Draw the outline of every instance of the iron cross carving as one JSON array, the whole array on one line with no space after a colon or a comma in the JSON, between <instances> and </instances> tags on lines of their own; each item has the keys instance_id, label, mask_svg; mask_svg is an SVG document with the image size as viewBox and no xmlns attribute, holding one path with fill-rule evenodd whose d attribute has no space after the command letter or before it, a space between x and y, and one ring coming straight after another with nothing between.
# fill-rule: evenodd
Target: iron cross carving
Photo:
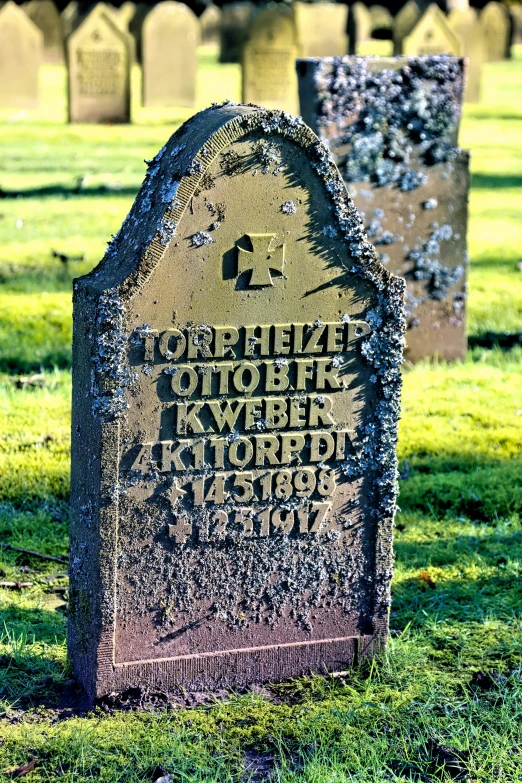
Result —
<instances>
[{"instance_id":1,"label":"iron cross carving","mask_svg":"<svg viewBox=\"0 0 522 783\"><path fill-rule=\"evenodd\" d=\"M252 251L246 250L238 245L238 277L246 272L251 272L247 287L265 287L274 285L271 270L278 272L282 275L284 266L284 243L278 247L271 249L272 241L276 238L277 234L246 234L252 244Z\"/></svg>"}]
</instances>

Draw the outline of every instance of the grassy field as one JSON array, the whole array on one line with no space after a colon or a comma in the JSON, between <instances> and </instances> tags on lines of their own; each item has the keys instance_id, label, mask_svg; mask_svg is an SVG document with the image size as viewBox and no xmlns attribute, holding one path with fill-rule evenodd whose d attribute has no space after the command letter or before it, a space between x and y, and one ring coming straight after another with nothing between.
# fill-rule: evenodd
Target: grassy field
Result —
<instances>
[{"instance_id":1,"label":"grassy field","mask_svg":"<svg viewBox=\"0 0 522 783\"><path fill-rule=\"evenodd\" d=\"M29 582L27 587L0 590L0 772L36 761L28 781L93 781L137 783L172 773L172 783L218 783L274 780L280 783L365 783L456 780L522 782L522 348L509 351L472 349L463 364L422 364L405 374L399 454L402 474L391 623L392 637L384 658L341 677L312 677L269 687L261 692L230 694L189 707L163 703L158 695L131 710L131 703L105 704L86 717L56 708L71 695L65 650L66 566L60 561L43 562L8 547L22 547L61 557L67 556L67 509L69 457L71 278L92 268L128 210L146 169L143 160L152 157L188 112L159 116L134 106L134 126L94 127L65 125L64 72L51 66L42 71L43 106L34 113L1 112L0 137L4 152L0 188L0 540L0 581ZM460 144L472 150L473 183L470 204L470 336L522 332L522 253L519 240L522 209L522 59L486 66L483 103L465 108ZM227 97L238 98L239 76L237 66L216 67L209 53L201 56L198 106ZM85 259L62 263L51 251ZM42 376L27 384L20 375L35 372Z\"/></svg>"}]
</instances>

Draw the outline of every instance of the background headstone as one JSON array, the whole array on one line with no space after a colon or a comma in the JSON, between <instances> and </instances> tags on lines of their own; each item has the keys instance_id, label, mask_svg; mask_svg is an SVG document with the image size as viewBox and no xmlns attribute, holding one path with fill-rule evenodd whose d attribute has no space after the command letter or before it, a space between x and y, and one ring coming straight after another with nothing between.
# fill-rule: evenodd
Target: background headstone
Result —
<instances>
[{"instance_id":1,"label":"background headstone","mask_svg":"<svg viewBox=\"0 0 522 783\"><path fill-rule=\"evenodd\" d=\"M299 0L293 4L295 17L300 57L313 57L334 56L346 54L348 50L347 26L348 22L348 6L340 4L324 2L306 3Z\"/></svg>"},{"instance_id":2,"label":"background headstone","mask_svg":"<svg viewBox=\"0 0 522 783\"><path fill-rule=\"evenodd\" d=\"M132 0L127 0L119 7L118 12L120 22L123 28L130 32L130 24L136 12L136 3L132 2Z\"/></svg>"},{"instance_id":3,"label":"background headstone","mask_svg":"<svg viewBox=\"0 0 522 783\"><path fill-rule=\"evenodd\" d=\"M362 215L369 238L375 245L386 268L407 280L406 304L408 320L406 358L414 362L434 355L446 360L462 359L466 351L465 319L467 254L467 208L469 184L469 154L457 147L464 77L465 60L442 55L417 58L340 58L336 60L311 60L298 62L300 105L302 117L328 143L341 173Z\"/></svg>"},{"instance_id":4,"label":"background headstone","mask_svg":"<svg viewBox=\"0 0 522 783\"><path fill-rule=\"evenodd\" d=\"M127 35L104 10L102 4L98 4L76 28L67 40L67 48L69 83L69 122L89 122L93 123L114 122L130 122L130 70L131 54Z\"/></svg>"},{"instance_id":5,"label":"background headstone","mask_svg":"<svg viewBox=\"0 0 522 783\"><path fill-rule=\"evenodd\" d=\"M511 15L511 22L513 43L518 44L522 44L522 5L515 5L508 7Z\"/></svg>"},{"instance_id":6,"label":"background headstone","mask_svg":"<svg viewBox=\"0 0 522 783\"><path fill-rule=\"evenodd\" d=\"M65 41L73 30L80 15L80 3L75 0L71 0L61 13L61 17L62 29L64 37Z\"/></svg>"},{"instance_id":7,"label":"background headstone","mask_svg":"<svg viewBox=\"0 0 522 783\"><path fill-rule=\"evenodd\" d=\"M219 45L220 39L220 34L222 18L222 12L220 8L214 4L210 4L205 9L199 18L201 29L201 42L205 45Z\"/></svg>"},{"instance_id":8,"label":"background headstone","mask_svg":"<svg viewBox=\"0 0 522 783\"><path fill-rule=\"evenodd\" d=\"M250 29L249 39L243 50L242 69L242 103L253 103L271 109L279 109L294 114L298 114L298 93L295 63L297 55L296 35L294 21L288 9L266 9L256 17Z\"/></svg>"},{"instance_id":9,"label":"background headstone","mask_svg":"<svg viewBox=\"0 0 522 783\"><path fill-rule=\"evenodd\" d=\"M432 3L426 10L409 35L403 39L402 48L403 54L409 56L420 56L438 54L449 54L457 56L463 55L463 44L450 27L445 16L436 4Z\"/></svg>"},{"instance_id":10,"label":"background headstone","mask_svg":"<svg viewBox=\"0 0 522 783\"><path fill-rule=\"evenodd\" d=\"M199 43L199 22L196 16L185 4L168 0L156 4L145 18L142 29L143 106L148 107L177 106L193 106L195 101L197 57L197 47Z\"/></svg>"},{"instance_id":11,"label":"background headstone","mask_svg":"<svg viewBox=\"0 0 522 783\"><path fill-rule=\"evenodd\" d=\"M421 17L423 12L419 3L414 0L409 0L399 11L395 17L393 31L394 55L401 55L403 40L413 29L418 21ZM427 7L423 4L423 8Z\"/></svg>"},{"instance_id":12,"label":"background headstone","mask_svg":"<svg viewBox=\"0 0 522 783\"><path fill-rule=\"evenodd\" d=\"M486 48L486 61L498 61L509 58L510 52L511 22L507 8L495 0L491 0L484 7L480 13L479 19L483 30Z\"/></svg>"},{"instance_id":13,"label":"background headstone","mask_svg":"<svg viewBox=\"0 0 522 783\"><path fill-rule=\"evenodd\" d=\"M391 40L393 36L393 17L390 11L385 7L381 5L374 5L369 8L370 13L371 33L371 37L374 38L383 40Z\"/></svg>"},{"instance_id":14,"label":"background headstone","mask_svg":"<svg viewBox=\"0 0 522 783\"><path fill-rule=\"evenodd\" d=\"M30 18L42 32L44 37L44 58L46 62L64 62L64 37L60 15L53 1L51 0L32 0L24 6L24 10Z\"/></svg>"},{"instance_id":15,"label":"background headstone","mask_svg":"<svg viewBox=\"0 0 522 783\"><path fill-rule=\"evenodd\" d=\"M404 282L387 274L366 237L331 158L308 127L285 114L227 104L198 114L176 133L154 160L129 216L99 268L74 284L74 327L69 652L75 674L91 698L137 685L168 692L177 687L196 691L277 680L314 671L337 671L377 650L387 638L397 471L395 451L401 377Z\"/></svg>"},{"instance_id":16,"label":"background headstone","mask_svg":"<svg viewBox=\"0 0 522 783\"><path fill-rule=\"evenodd\" d=\"M447 20L450 27L460 40L462 45L462 54L468 59L466 71L466 84L464 96L464 102L480 102L481 80L482 66L485 59L485 44L482 27L479 22L477 12L473 9L468 7L467 9L455 9L450 12Z\"/></svg>"},{"instance_id":17,"label":"background headstone","mask_svg":"<svg viewBox=\"0 0 522 783\"><path fill-rule=\"evenodd\" d=\"M250 2L237 2L226 4L222 9L222 16L220 34L220 63L237 63L241 61L243 47L247 40L250 27L256 12L254 4Z\"/></svg>"},{"instance_id":18,"label":"background headstone","mask_svg":"<svg viewBox=\"0 0 522 783\"><path fill-rule=\"evenodd\" d=\"M43 35L39 28L30 20L23 10L10 0L0 8L0 106L7 107L11 106L16 107L33 108L38 105L38 87L39 69L43 55Z\"/></svg>"},{"instance_id":19,"label":"background headstone","mask_svg":"<svg viewBox=\"0 0 522 783\"><path fill-rule=\"evenodd\" d=\"M353 54L357 53L358 44L362 43L370 39L371 35L371 18L370 11L364 3L358 1L349 6L348 26L349 48L349 52Z\"/></svg>"}]
</instances>

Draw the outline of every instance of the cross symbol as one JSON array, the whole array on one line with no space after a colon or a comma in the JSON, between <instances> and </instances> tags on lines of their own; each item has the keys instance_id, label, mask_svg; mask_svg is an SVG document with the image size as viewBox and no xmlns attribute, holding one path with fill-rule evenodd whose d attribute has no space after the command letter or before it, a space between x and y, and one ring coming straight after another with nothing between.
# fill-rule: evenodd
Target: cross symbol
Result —
<instances>
[{"instance_id":1,"label":"cross symbol","mask_svg":"<svg viewBox=\"0 0 522 783\"><path fill-rule=\"evenodd\" d=\"M192 534L192 523L188 522L186 516L178 516L174 516L175 524L168 524L168 532L169 536L174 538L175 542L183 545Z\"/></svg>"},{"instance_id":2,"label":"cross symbol","mask_svg":"<svg viewBox=\"0 0 522 783\"><path fill-rule=\"evenodd\" d=\"M245 250L238 245L238 277L246 272L252 272L247 286L252 287L274 286L270 270L278 271L282 275L284 264L284 244L274 249L270 249L271 241L278 235L274 234L246 234L252 245L252 251Z\"/></svg>"}]
</instances>

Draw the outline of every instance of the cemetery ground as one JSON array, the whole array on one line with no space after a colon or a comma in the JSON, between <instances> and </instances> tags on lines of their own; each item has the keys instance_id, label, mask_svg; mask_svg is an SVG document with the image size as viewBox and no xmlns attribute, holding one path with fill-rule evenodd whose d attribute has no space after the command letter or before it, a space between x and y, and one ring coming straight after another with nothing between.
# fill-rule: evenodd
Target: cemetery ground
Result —
<instances>
[{"instance_id":1,"label":"cemetery ground","mask_svg":"<svg viewBox=\"0 0 522 783\"><path fill-rule=\"evenodd\" d=\"M469 245L471 259L468 332L473 343L465 362L449 365L435 362L405 368L399 452L401 475L390 644L381 659L339 676L311 677L236 693L179 698L170 703L166 695L131 692L84 715L62 706L76 697L67 667L65 638L70 394L71 280L98 262L108 238L117 231L145 174L144 158L151 158L190 111L151 114L135 108L135 126L107 127L66 126L62 70L45 68L43 106L34 116L3 111L0 132L4 153L0 195L0 607L0 772L29 765L28 780L138 782L172 774L171 781L301 781L308 783L467 780L522 781L522 454L522 346L506 350L505 334L522 333L522 276L519 231L522 202L522 108L522 59L486 66L483 104L466 107L459 143L472 151ZM240 94L237 66L218 66L205 53L199 75L199 105ZM48 561L16 550L33 550L58 559ZM495 334L504 348L491 348Z\"/></svg>"}]
</instances>

